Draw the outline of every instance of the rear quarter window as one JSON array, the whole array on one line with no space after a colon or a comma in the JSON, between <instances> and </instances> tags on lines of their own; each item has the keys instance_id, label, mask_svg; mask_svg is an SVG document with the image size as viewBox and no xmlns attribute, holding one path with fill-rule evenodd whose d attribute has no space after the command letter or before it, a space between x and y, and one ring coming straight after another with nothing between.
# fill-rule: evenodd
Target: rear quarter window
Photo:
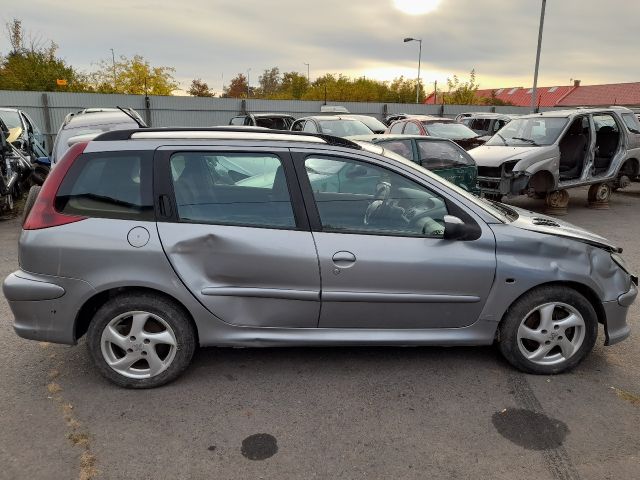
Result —
<instances>
[{"instance_id":1,"label":"rear quarter window","mask_svg":"<svg viewBox=\"0 0 640 480\"><path fill-rule=\"evenodd\" d=\"M67 214L103 218L126 219L145 221L154 220L152 185L152 154L147 152L108 152L106 153L86 153L78 157L63 180L56 196L55 207L57 211Z\"/></svg>"}]
</instances>

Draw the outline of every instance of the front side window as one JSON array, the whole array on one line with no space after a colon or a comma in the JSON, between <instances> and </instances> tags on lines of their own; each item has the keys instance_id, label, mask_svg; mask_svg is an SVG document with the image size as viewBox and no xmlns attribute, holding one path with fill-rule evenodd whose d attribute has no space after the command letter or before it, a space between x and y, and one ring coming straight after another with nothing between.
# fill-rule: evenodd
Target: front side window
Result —
<instances>
[{"instance_id":1,"label":"front side window","mask_svg":"<svg viewBox=\"0 0 640 480\"><path fill-rule=\"evenodd\" d=\"M311 133L317 133L317 129L313 121L306 121L306 122L304 125L303 131Z\"/></svg>"},{"instance_id":2,"label":"front side window","mask_svg":"<svg viewBox=\"0 0 640 480\"><path fill-rule=\"evenodd\" d=\"M390 170L364 162L338 157L309 156L305 162L306 171L319 213L323 231L341 233L362 233L386 235L442 237L444 233L444 217L447 213L447 208L444 200L425 187Z\"/></svg>"},{"instance_id":3,"label":"front side window","mask_svg":"<svg viewBox=\"0 0 640 480\"><path fill-rule=\"evenodd\" d=\"M283 167L279 157L269 154L189 152L175 153L170 160L171 172L179 219L186 222L279 228L295 228L295 220Z\"/></svg>"},{"instance_id":4,"label":"front side window","mask_svg":"<svg viewBox=\"0 0 640 480\"><path fill-rule=\"evenodd\" d=\"M63 180L56 196L55 205L56 210L65 214L93 217L149 221L154 219L152 190L151 155L146 153L134 152L110 152L106 153L83 154L76 160Z\"/></svg>"},{"instance_id":5,"label":"front side window","mask_svg":"<svg viewBox=\"0 0 640 480\"><path fill-rule=\"evenodd\" d=\"M420 164L427 169L449 168L474 165L473 161L464 150L451 143L443 141L418 141L418 147Z\"/></svg>"},{"instance_id":6,"label":"front side window","mask_svg":"<svg viewBox=\"0 0 640 480\"><path fill-rule=\"evenodd\" d=\"M305 124L305 120L302 120L294 122L291 128L292 131L302 131L303 127Z\"/></svg>"},{"instance_id":7,"label":"front side window","mask_svg":"<svg viewBox=\"0 0 640 480\"><path fill-rule=\"evenodd\" d=\"M245 117L235 117L231 120L230 124L236 126L245 124Z\"/></svg>"}]
</instances>

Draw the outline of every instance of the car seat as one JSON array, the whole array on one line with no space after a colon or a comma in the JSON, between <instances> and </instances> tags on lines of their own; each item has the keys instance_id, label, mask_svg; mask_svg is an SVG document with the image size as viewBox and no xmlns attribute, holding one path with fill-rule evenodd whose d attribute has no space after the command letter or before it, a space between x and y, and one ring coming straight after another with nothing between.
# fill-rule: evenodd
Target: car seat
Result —
<instances>
[{"instance_id":1,"label":"car seat","mask_svg":"<svg viewBox=\"0 0 640 480\"><path fill-rule=\"evenodd\" d=\"M578 177L582 170L587 148L587 138L583 132L582 122L582 118L578 118L572 123L567 133L561 141L559 145L560 151L560 162L559 169L561 179L569 179Z\"/></svg>"}]
</instances>

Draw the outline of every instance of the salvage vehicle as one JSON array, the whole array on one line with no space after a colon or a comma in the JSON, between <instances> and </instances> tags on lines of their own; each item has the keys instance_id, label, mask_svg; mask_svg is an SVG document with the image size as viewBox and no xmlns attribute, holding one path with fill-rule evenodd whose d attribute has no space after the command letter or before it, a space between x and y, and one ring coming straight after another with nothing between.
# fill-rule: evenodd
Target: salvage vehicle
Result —
<instances>
[{"instance_id":1,"label":"salvage vehicle","mask_svg":"<svg viewBox=\"0 0 640 480\"><path fill-rule=\"evenodd\" d=\"M514 115L495 113L474 113L460 119L459 122L467 126L476 133L482 137L487 136L491 137L513 119L520 115Z\"/></svg>"},{"instance_id":2,"label":"salvage vehicle","mask_svg":"<svg viewBox=\"0 0 640 480\"><path fill-rule=\"evenodd\" d=\"M407 118L393 122L388 128L385 133L396 134L433 136L450 139L466 150L469 150L485 143L485 140L472 130L466 126L451 119L427 115L413 115Z\"/></svg>"},{"instance_id":3,"label":"salvage vehicle","mask_svg":"<svg viewBox=\"0 0 640 480\"><path fill-rule=\"evenodd\" d=\"M372 134L372 130L361 121L351 118L350 115L318 115L300 118L293 123L291 130L295 132L320 133L341 137Z\"/></svg>"},{"instance_id":4,"label":"salvage vehicle","mask_svg":"<svg viewBox=\"0 0 640 480\"><path fill-rule=\"evenodd\" d=\"M0 108L0 118L9 129L9 134L6 140L28 157L28 161L33 162L38 158L48 156L45 146L45 138L41 131L27 113L22 110L14 108Z\"/></svg>"},{"instance_id":5,"label":"salvage vehicle","mask_svg":"<svg viewBox=\"0 0 640 480\"><path fill-rule=\"evenodd\" d=\"M295 117L287 114L277 113L247 113L249 114L235 116L230 120L229 125L240 126L253 126L262 127L270 129L283 130L289 130L292 124L295 120Z\"/></svg>"},{"instance_id":6,"label":"salvage vehicle","mask_svg":"<svg viewBox=\"0 0 640 480\"><path fill-rule=\"evenodd\" d=\"M353 136L348 138L355 141L369 142L383 147L416 163L460 187L475 194L481 193L477 187L477 167L474 160L465 150L449 139L435 137L385 134L386 135Z\"/></svg>"},{"instance_id":7,"label":"salvage vehicle","mask_svg":"<svg viewBox=\"0 0 640 480\"><path fill-rule=\"evenodd\" d=\"M0 118L0 214L11 213L15 208L15 203L31 185L35 181L34 172L35 168L23 154L23 153L6 140L10 137L9 129Z\"/></svg>"},{"instance_id":8,"label":"salvage vehicle","mask_svg":"<svg viewBox=\"0 0 640 480\"><path fill-rule=\"evenodd\" d=\"M114 130L138 128L147 128L138 112L130 108L88 108L67 115L58 131L50 157L51 167L55 167L57 162L73 144L83 141L88 141L102 133Z\"/></svg>"},{"instance_id":9,"label":"salvage vehicle","mask_svg":"<svg viewBox=\"0 0 640 480\"><path fill-rule=\"evenodd\" d=\"M513 120L491 138L485 145L470 151L478 166L480 188L484 196L498 200L503 196L528 194L542 198L546 197L549 204L569 202L566 189L586 185L592 185L589 195L590 201L605 201L609 196L612 188L623 188L629 185L630 180L638 176L640 167L640 124L631 111L623 107L610 107L553 111L523 116Z\"/></svg>"},{"instance_id":10,"label":"salvage vehicle","mask_svg":"<svg viewBox=\"0 0 640 480\"><path fill-rule=\"evenodd\" d=\"M75 143L48 177L26 217L19 242L20 269L4 279L3 292L15 317L14 330L23 338L74 345L85 333L87 347L98 372L119 386L135 388L157 387L176 378L188 366L197 346L242 347L294 346L417 345L496 345L513 367L536 374L555 374L575 367L594 348L600 323L604 325L606 346L622 341L631 333L625 317L637 294L637 280L620 255L621 250L603 237L541 215L478 198L407 159L379 155L380 147L326 135L222 127L215 129L139 129L106 132L87 143ZM256 188L220 179L218 159L222 157L252 168L261 163L265 172L276 171L270 188ZM351 182L337 185L310 184L315 167L322 162L347 170Z\"/></svg>"}]
</instances>

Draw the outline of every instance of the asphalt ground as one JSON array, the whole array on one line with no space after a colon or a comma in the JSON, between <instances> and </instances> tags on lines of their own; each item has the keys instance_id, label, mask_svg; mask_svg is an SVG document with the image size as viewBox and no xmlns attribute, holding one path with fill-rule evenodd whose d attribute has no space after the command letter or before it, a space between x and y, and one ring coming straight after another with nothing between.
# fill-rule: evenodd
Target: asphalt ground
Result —
<instances>
[{"instance_id":1,"label":"asphalt ground","mask_svg":"<svg viewBox=\"0 0 640 480\"><path fill-rule=\"evenodd\" d=\"M102 378L91 365L84 341L72 347L22 340L13 333L11 314L4 298L0 298L0 479L338 479L515 479L558 480L640 479L640 309L637 303L631 309L632 336L621 344L604 348L602 328L594 352L573 372L556 376L529 376L511 369L493 347L463 348L352 348L200 349L190 369L176 382L156 390L132 391L117 388ZM609 210L586 209L586 189L573 190L567 220L607 236L625 249L625 258L636 271L640 271L640 183L612 197ZM2 277L17 268L18 219L0 221L0 273ZM543 202L524 198L511 202L541 212Z\"/></svg>"}]
</instances>

